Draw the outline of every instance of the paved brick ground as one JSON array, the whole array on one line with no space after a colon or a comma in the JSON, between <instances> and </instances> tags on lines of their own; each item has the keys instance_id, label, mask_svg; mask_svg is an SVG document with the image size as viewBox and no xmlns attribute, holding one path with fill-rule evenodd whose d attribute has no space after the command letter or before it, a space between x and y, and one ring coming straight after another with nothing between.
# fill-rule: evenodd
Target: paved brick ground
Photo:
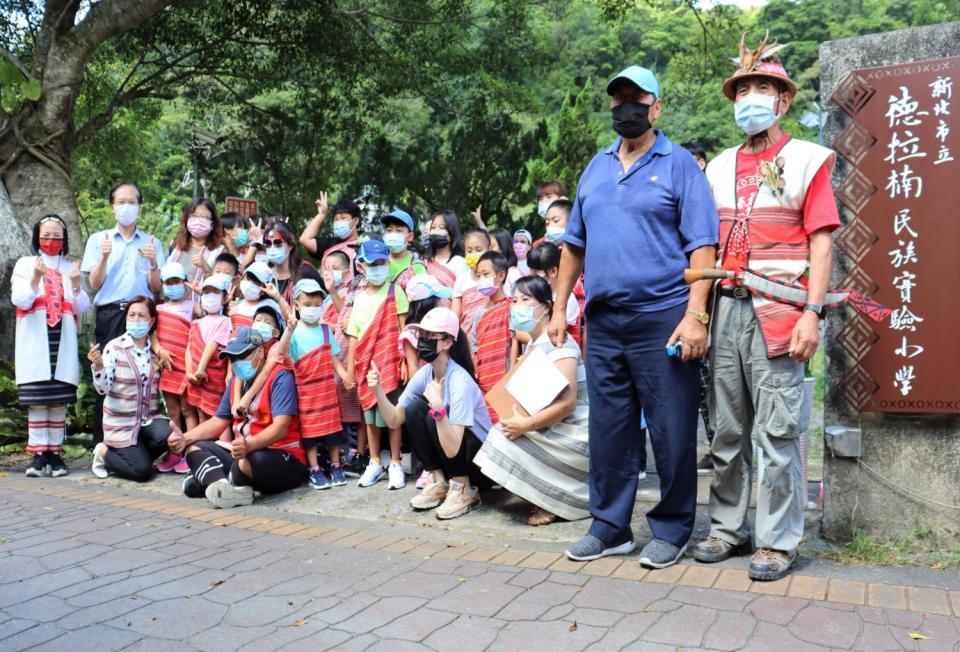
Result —
<instances>
[{"instance_id":1,"label":"paved brick ground","mask_svg":"<svg viewBox=\"0 0 960 652\"><path fill-rule=\"evenodd\" d=\"M727 650L905 649L960 650L960 593L946 590L797 575L774 584L753 584L743 571L688 564L648 574L632 560L604 560L575 566L553 551L486 547L378 531L359 520L354 528L307 518L281 520L262 510L213 511L197 501L9 477L0 477L0 650L233 650L324 649L445 650L704 649Z\"/></svg>"}]
</instances>

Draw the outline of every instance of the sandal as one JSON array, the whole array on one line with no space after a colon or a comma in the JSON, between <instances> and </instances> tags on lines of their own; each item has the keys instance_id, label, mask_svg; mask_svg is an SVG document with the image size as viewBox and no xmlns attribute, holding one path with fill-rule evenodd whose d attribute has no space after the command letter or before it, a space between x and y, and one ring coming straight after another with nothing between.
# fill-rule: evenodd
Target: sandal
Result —
<instances>
[{"instance_id":1,"label":"sandal","mask_svg":"<svg viewBox=\"0 0 960 652\"><path fill-rule=\"evenodd\" d=\"M558 519L557 515L550 512L539 507L535 507L533 511L527 519L527 524L531 526L541 526L550 524L554 522Z\"/></svg>"}]
</instances>

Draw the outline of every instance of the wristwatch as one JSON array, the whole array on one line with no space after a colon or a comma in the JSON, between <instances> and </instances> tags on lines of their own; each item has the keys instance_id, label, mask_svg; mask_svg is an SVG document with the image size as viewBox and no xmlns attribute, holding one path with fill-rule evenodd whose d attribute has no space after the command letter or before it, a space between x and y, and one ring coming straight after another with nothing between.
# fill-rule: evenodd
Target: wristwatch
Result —
<instances>
[{"instance_id":1,"label":"wristwatch","mask_svg":"<svg viewBox=\"0 0 960 652\"><path fill-rule=\"evenodd\" d=\"M700 312L687 309L684 314L691 316L703 325L707 325L709 322L709 314L706 312Z\"/></svg>"},{"instance_id":2,"label":"wristwatch","mask_svg":"<svg viewBox=\"0 0 960 652\"><path fill-rule=\"evenodd\" d=\"M824 315L825 310L823 306L819 304L813 304L809 303L805 304L803 310L806 311L810 311L816 314L821 319Z\"/></svg>"},{"instance_id":3,"label":"wristwatch","mask_svg":"<svg viewBox=\"0 0 960 652\"><path fill-rule=\"evenodd\" d=\"M447 412L445 408L441 406L442 407L432 408L428 411L428 416L436 421L440 421L447 417Z\"/></svg>"}]
</instances>

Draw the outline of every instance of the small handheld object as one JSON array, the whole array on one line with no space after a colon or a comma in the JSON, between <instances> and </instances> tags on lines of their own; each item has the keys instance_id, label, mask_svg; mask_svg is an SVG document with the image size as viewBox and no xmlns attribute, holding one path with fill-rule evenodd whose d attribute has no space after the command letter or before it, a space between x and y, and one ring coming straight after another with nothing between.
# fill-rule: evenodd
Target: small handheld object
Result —
<instances>
[{"instance_id":1,"label":"small handheld object","mask_svg":"<svg viewBox=\"0 0 960 652\"><path fill-rule=\"evenodd\" d=\"M678 358L682 356L683 345L682 341L678 340L675 344L666 346L666 353L668 357L676 357Z\"/></svg>"}]
</instances>

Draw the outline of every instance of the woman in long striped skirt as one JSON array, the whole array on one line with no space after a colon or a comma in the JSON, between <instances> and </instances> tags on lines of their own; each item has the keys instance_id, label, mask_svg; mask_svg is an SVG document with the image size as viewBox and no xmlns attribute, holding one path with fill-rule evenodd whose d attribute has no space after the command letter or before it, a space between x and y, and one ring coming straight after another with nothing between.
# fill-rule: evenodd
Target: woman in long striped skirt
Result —
<instances>
[{"instance_id":1,"label":"woman in long striped skirt","mask_svg":"<svg viewBox=\"0 0 960 652\"><path fill-rule=\"evenodd\" d=\"M489 433L474 461L484 474L502 487L532 503L536 507L528 520L529 525L547 525L559 517L569 521L589 517L589 499L588 406L586 396L585 375L579 347L569 339L558 348L549 341L547 330L553 306L551 287L542 277L528 276L517 280L511 312L511 326L514 331L529 333L531 342L527 350L541 349L568 380L570 385L550 404L534 416L506 415Z\"/></svg>"},{"instance_id":2,"label":"woman in long striped skirt","mask_svg":"<svg viewBox=\"0 0 960 652\"><path fill-rule=\"evenodd\" d=\"M65 221L57 215L46 215L33 226L32 243L33 255L20 258L15 265L11 280L11 297L16 309L16 333L15 372L20 404L28 409L28 453L33 453L33 458L26 470L27 477L53 476L58 477L68 474L61 455L65 434L66 404L76 403L79 378L77 316L89 309L89 299L82 290L79 263L70 263L64 258L69 253Z\"/></svg>"}]
</instances>

